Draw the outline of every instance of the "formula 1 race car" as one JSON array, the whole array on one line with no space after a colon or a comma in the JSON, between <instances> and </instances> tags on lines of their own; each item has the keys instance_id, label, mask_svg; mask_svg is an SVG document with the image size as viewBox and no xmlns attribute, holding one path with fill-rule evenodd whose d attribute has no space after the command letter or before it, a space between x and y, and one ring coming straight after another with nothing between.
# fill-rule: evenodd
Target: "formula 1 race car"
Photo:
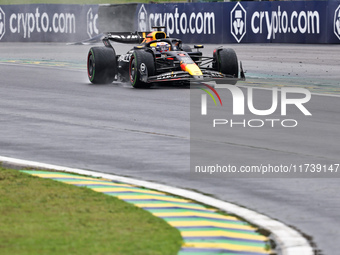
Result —
<instances>
[{"instance_id":1,"label":"formula 1 race car","mask_svg":"<svg viewBox=\"0 0 340 255\"><path fill-rule=\"evenodd\" d=\"M174 82L177 84L187 84L191 81L196 81L201 82L212 81L223 82L229 84L236 84L237 81L246 79L240 63L240 76L239 73L239 66L236 53L233 49L220 47L214 50L212 57L203 56L202 52L198 50L204 46L195 44L194 51L187 45L183 45L181 39L168 38L165 33L161 29L165 27L154 27L155 31L148 33L144 32L128 33L107 33L103 40L105 47L92 47L89 51L87 59L87 69L90 82L96 84L111 83L115 80L125 82L130 82L133 87L138 88L149 88L152 84L164 82ZM139 44L125 54L117 55L110 41L125 43L134 43Z\"/></svg>"}]
</instances>

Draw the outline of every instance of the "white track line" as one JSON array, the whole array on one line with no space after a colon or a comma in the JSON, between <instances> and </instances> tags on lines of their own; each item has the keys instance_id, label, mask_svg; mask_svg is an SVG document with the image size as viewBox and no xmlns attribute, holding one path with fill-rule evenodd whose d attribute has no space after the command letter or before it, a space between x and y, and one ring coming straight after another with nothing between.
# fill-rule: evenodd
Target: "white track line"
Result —
<instances>
[{"instance_id":1,"label":"white track line","mask_svg":"<svg viewBox=\"0 0 340 255\"><path fill-rule=\"evenodd\" d=\"M172 194L200 202L206 205L226 211L227 213L234 214L257 226L270 232L277 245L279 254L286 255L314 255L313 249L308 242L299 232L278 221L256 212L239 206L188 190L173 187L161 184L124 177L115 175L96 172L87 170L72 168L55 165L36 162L0 156L0 163L7 167L35 168L36 169L52 170L68 172L95 177L103 178L135 185Z\"/></svg>"}]
</instances>

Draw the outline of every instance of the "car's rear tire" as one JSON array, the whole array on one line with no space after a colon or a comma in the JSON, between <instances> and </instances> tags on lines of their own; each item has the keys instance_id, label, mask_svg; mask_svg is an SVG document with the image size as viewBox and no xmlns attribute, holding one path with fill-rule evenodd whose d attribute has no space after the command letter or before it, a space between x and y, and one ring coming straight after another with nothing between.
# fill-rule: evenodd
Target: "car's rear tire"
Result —
<instances>
[{"instance_id":1,"label":"car's rear tire","mask_svg":"<svg viewBox=\"0 0 340 255\"><path fill-rule=\"evenodd\" d=\"M87 59L87 65L88 77L91 83L96 84L107 84L113 82L117 74L117 65L116 56L115 52L113 48L103 47L92 47L89 51Z\"/></svg>"},{"instance_id":2,"label":"car's rear tire","mask_svg":"<svg viewBox=\"0 0 340 255\"><path fill-rule=\"evenodd\" d=\"M129 69L129 76L131 84L134 88L148 88L152 85L145 80L142 81L143 77L144 79L155 74L155 61L152 53L142 50L137 50L132 53L130 60Z\"/></svg>"},{"instance_id":3,"label":"car's rear tire","mask_svg":"<svg viewBox=\"0 0 340 255\"><path fill-rule=\"evenodd\" d=\"M235 51L233 49L229 48L223 48L221 49L216 49L213 54L213 60L214 58L213 64L213 68L218 71L224 74L232 76L235 78L238 78L239 69L237 56ZM232 84L236 84L236 80L235 83L231 82Z\"/></svg>"}]
</instances>

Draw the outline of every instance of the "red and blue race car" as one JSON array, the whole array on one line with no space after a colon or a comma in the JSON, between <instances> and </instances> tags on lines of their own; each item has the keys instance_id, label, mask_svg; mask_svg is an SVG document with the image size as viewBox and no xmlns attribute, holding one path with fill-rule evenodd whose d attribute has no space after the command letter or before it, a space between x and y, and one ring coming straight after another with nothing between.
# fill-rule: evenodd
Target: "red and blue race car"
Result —
<instances>
[{"instance_id":1,"label":"red and blue race car","mask_svg":"<svg viewBox=\"0 0 340 255\"><path fill-rule=\"evenodd\" d=\"M240 69L237 56L233 49L220 47L214 50L211 57L204 56L200 49L204 47L201 45L195 45L193 49L182 43L181 39L169 38L161 29L165 27L153 27L157 30L151 32L121 33L107 33L103 39L104 47L92 47L89 51L87 59L87 65L88 77L91 82L95 84L111 83L115 81L130 82L133 87L138 88L148 88L154 84L166 82L180 84L187 84L193 81L204 82L211 81L222 82L228 84L235 84L239 80L246 79L240 62ZM117 55L110 41L124 43L132 43L139 44L125 54Z\"/></svg>"}]
</instances>

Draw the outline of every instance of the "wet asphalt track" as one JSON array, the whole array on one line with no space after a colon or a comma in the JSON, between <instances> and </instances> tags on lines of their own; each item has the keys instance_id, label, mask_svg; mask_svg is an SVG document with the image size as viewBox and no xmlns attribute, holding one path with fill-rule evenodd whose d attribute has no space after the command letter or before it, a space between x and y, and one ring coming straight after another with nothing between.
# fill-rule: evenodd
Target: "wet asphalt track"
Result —
<instances>
[{"instance_id":1,"label":"wet asphalt track","mask_svg":"<svg viewBox=\"0 0 340 255\"><path fill-rule=\"evenodd\" d=\"M250 179L207 178L203 176L195 178L189 174L190 158L190 90L185 88L159 87L148 90L137 90L123 84L116 84L95 86L89 84L85 69L86 56L89 46L68 46L60 44L11 44L1 43L0 48L0 73L1 77L0 94L0 155L111 173L164 183L175 186L198 190L252 209L284 222L312 237L318 248L326 255L337 254L340 249L340 202L340 180L336 178L319 179L303 178L268 179L264 178ZM291 159L301 159L307 163L320 159L320 163L339 163L340 97L313 95L308 108L314 115L304 123L305 133L301 128L293 134L285 133L279 139L276 130L268 129L264 132L239 134L232 137L226 149L230 158L244 159L247 164L266 162L289 163ZM250 79L241 85L267 87L285 85L295 85L309 88L312 92L340 94L340 46L264 45L232 45L236 50ZM127 51L128 47L119 45L118 53ZM214 46L207 46L203 51L212 52Z\"/></svg>"}]
</instances>

